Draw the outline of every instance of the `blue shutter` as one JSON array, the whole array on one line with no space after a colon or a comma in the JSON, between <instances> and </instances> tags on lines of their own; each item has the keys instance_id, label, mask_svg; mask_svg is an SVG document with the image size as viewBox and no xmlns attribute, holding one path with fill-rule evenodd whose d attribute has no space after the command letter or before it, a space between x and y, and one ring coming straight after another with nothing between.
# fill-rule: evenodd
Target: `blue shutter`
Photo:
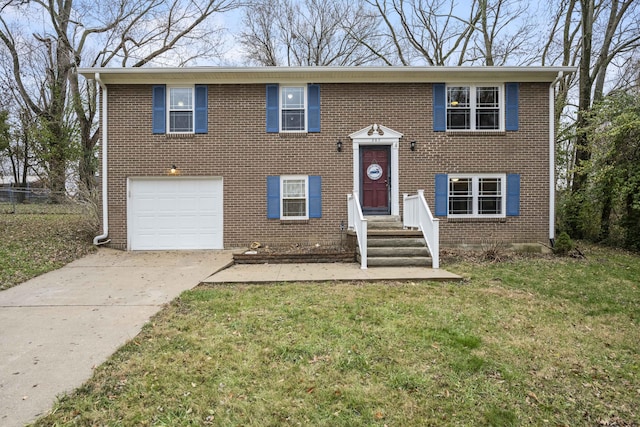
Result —
<instances>
[{"instance_id":1,"label":"blue shutter","mask_svg":"<svg viewBox=\"0 0 640 427\"><path fill-rule=\"evenodd\" d=\"M276 84L270 84L266 86L266 131L269 133L279 133L279 86Z\"/></svg>"},{"instance_id":2,"label":"blue shutter","mask_svg":"<svg viewBox=\"0 0 640 427\"><path fill-rule=\"evenodd\" d=\"M203 134L208 132L208 85L195 85L195 123L194 132L198 134Z\"/></svg>"},{"instance_id":3,"label":"blue shutter","mask_svg":"<svg viewBox=\"0 0 640 427\"><path fill-rule=\"evenodd\" d=\"M321 188L321 176L309 176L308 180L309 190L309 218L322 218Z\"/></svg>"},{"instance_id":4,"label":"blue shutter","mask_svg":"<svg viewBox=\"0 0 640 427\"><path fill-rule=\"evenodd\" d=\"M506 213L507 216L520 216L520 174L508 174L507 177L507 190Z\"/></svg>"},{"instance_id":5,"label":"blue shutter","mask_svg":"<svg viewBox=\"0 0 640 427\"><path fill-rule=\"evenodd\" d=\"M166 112L165 108L166 102L166 85L154 85L152 91L152 132L155 134L164 134L166 131Z\"/></svg>"},{"instance_id":6,"label":"blue shutter","mask_svg":"<svg viewBox=\"0 0 640 427\"><path fill-rule=\"evenodd\" d=\"M307 103L308 125L307 129L309 133L316 133L320 132L320 86L316 84L309 84L307 88Z\"/></svg>"},{"instance_id":7,"label":"blue shutter","mask_svg":"<svg viewBox=\"0 0 640 427\"><path fill-rule=\"evenodd\" d=\"M519 83L505 83L505 90L506 91L505 98L505 120L506 124L505 127L506 131L518 131L519 127Z\"/></svg>"},{"instance_id":8,"label":"blue shutter","mask_svg":"<svg viewBox=\"0 0 640 427\"><path fill-rule=\"evenodd\" d=\"M448 216L448 174L435 174L435 216Z\"/></svg>"},{"instance_id":9,"label":"blue shutter","mask_svg":"<svg viewBox=\"0 0 640 427\"><path fill-rule=\"evenodd\" d=\"M267 176L267 218L272 219L280 219L280 176Z\"/></svg>"},{"instance_id":10,"label":"blue shutter","mask_svg":"<svg viewBox=\"0 0 640 427\"><path fill-rule=\"evenodd\" d=\"M433 84L433 130L440 132L446 131L446 85L443 83L439 84Z\"/></svg>"}]
</instances>

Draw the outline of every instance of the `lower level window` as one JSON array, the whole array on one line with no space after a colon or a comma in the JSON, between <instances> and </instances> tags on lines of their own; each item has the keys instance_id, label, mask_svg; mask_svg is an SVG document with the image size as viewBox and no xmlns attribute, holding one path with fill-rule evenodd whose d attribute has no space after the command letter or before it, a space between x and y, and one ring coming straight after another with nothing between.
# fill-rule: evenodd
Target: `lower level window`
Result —
<instances>
[{"instance_id":1,"label":"lower level window","mask_svg":"<svg viewBox=\"0 0 640 427\"><path fill-rule=\"evenodd\" d=\"M308 219L308 193L307 176L281 176L281 219Z\"/></svg>"},{"instance_id":2,"label":"lower level window","mask_svg":"<svg viewBox=\"0 0 640 427\"><path fill-rule=\"evenodd\" d=\"M506 180L504 175L449 175L448 189L448 198L449 202L448 211L450 217L505 217L505 192Z\"/></svg>"}]
</instances>

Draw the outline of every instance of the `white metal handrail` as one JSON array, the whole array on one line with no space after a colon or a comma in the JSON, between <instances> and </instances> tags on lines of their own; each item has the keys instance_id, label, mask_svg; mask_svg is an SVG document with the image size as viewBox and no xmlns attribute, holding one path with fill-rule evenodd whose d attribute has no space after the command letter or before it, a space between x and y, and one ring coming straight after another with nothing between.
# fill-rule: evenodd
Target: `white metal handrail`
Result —
<instances>
[{"instance_id":1,"label":"white metal handrail","mask_svg":"<svg viewBox=\"0 0 640 427\"><path fill-rule=\"evenodd\" d=\"M424 237L432 258L432 266L435 270L439 268L439 219L434 218L424 197L424 190L418 190L418 194L410 196L407 194L403 194L403 225L405 228L414 227L422 231Z\"/></svg>"},{"instance_id":2,"label":"white metal handrail","mask_svg":"<svg viewBox=\"0 0 640 427\"><path fill-rule=\"evenodd\" d=\"M367 269L367 231L368 227L367 223L367 219L364 218L360 204L358 193L354 191L354 193L347 195L348 207L348 227L356 232L361 258L361 269Z\"/></svg>"}]
</instances>

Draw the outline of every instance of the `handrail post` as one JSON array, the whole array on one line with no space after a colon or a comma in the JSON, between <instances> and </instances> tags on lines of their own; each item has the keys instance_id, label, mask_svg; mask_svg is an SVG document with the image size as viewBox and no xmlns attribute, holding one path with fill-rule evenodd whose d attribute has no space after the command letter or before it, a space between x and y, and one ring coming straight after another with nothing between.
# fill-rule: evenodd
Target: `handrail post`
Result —
<instances>
[{"instance_id":1,"label":"handrail post","mask_svg":"<svg viewBox=\"0 0 640 427\"><path fill-rule=\"evenodd\" d=\"M403 227L408 228L417 227L422 233L432 258L432 268L436 269L439 268L439 219L434 218L424 197L424 190L418 190L416 195L409 196L404 194L404 210Z\"/></svg>"},{"instance_id":2,"label":"handrail post","mask_svg":"<svg viewBox=\"0 0 640 427\"><path fill-rule=\"evenodd\" d=\"M352 194L347 195L348 207L348 216L349 228L355 231L361 258L361 269L367 269L367 229L368 231L367 221L363 216L359 201L358 193L355 190Z\"/></svg>"}]
</instances>

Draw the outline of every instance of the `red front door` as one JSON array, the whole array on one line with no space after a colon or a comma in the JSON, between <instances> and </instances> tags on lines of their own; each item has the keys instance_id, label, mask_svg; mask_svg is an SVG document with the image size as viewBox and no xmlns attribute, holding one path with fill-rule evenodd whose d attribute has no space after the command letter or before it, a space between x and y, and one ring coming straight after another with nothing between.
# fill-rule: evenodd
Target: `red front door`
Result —
<instances>
[{"instance_id":1,"label":"red front door","mask_svg":"<svg viewBox=\"0 0 640 427\"><path fill-rule=\"evenodd\" d=\"M389 194L390 182L390 152L389 147L361 147L360 149L362 210L365 215L377 214L382 215L390 214Z\"/></svg>"}]
</instances>

